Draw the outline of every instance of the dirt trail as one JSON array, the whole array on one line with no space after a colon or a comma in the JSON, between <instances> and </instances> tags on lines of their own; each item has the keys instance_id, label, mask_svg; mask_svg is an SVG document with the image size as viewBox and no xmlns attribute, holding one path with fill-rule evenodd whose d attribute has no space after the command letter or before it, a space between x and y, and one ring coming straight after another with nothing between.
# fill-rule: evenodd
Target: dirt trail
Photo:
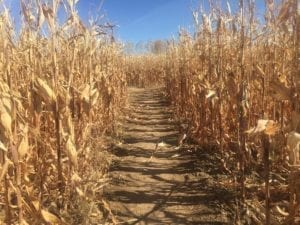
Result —
<instances>
[{"instance_id":1,"label":"dirt trail","mask_svg":"<svg viewBox=\"0 0 300 225\"><path fill-rule=\"evenodd\" d=\"M160 88L138 89L132 87L129 91L129 101L128 116L124 119L123 128L124 135L123 139L124 143L115 147L114 152L116 158L111 168L110 175L113 181L105 189L104 193L119 224L217 224L231 224L225 204L228 199L228 193L221 188L217 187L217 177L222 180L222 175L218 173L218 169L213 160L214 155L201 150L194 151L192 146L178 149L177 144L179 135L172 117L172 113Z\"/></svg>"}]
</instances>

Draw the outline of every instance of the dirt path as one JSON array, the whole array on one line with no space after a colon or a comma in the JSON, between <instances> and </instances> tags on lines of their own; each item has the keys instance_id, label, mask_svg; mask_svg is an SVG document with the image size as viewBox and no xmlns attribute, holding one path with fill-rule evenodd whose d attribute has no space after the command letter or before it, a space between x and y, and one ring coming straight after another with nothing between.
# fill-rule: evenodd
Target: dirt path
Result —
<instances>
[{"instance_id":1,"label":"dirt path","mask_svg":"<svg viewBox=\"0 0 300 225\"><path fill-rule=\"evenodd\" d=\"M105 188L105 195L119 224L227 224L231 224L226 207L226 201L231 201L229 195L221 188L217 187L218 180L223 178L213 160L214 155L201 150L194 151L191 145L181 149L177 148L178 136L177 128L172 119L171 110L168 106L161 89L142 89L130 88L129 93L129 104L128 115L123 123L124 143L115 147L114 152L116 158L109 173L113 181Z\"/></svg>"}]
</instances>

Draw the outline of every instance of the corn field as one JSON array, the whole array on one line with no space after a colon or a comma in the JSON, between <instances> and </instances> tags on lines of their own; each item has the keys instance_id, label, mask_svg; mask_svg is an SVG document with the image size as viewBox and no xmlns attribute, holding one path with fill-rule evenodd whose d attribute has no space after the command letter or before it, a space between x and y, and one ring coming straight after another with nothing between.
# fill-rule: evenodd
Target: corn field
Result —
<instances>
[{"instance_id":1,"label":"corn field","mask_svg":"<svg viewBox=\"0 0 300 225\"><path fill-rule=\"evenodd\" d=\"M82 224L81 220L89 214L97 214L97 204L101 204L101 189L105 181L106 162L104 156L99 155L99 149L103 148L100 141L104 134L114 132L114 122L123 101L122 97L126 91L126 83L121 48L115 43L111 41L109 32L103 27L93 24L88 28L83 25L76 12L74 1L66 1L63 6L59 1L54 0L50 6L39 1L21 1L23 21L19 36L15 35L14 27L7 8L2 12L0 22L1 36L0 40L1 56L1 89L0 115L1 121L0 144L1 148L0 157L1 167L0 184L1 200L0 221L10 224ZM60 8L64 8L69 18L60 26L57 20L57 13ZM76 217L68 217L72 211ZM56 215L62 215L64 222ZM46 30L48 34L42 34Z\"/></svg>"},{"instance_id":2,"label":"corn field","mask_svg":"<svg viewBox=\"0 0 300 225\"><path fill-rule=\"evenodd\" d=\"M247 191L252 185L249 176L252 171L263 170L265 203L265 224L270 224L271 192L282 187L272 183L271 174L289 171L288 186L284 186L284 192L289 193L291 197L285 224L294 224L294 218L300 207L299 150L299 115L300 41L300 2L291 0L277 2L272 0L266 1L265 24L256 17L255 4L254 0L244 1L237 1L240 8L237 13L232 13L230 4L225 11L216 3L211 2L211 11L207 12L200 10L193 13L196 30L193 35L181 30L179 34L179 40L170 40L166 53L151 57L153 63L147 62L145 67L146 59L135 57L136 62L130 74L135 77L136 67L142 66L144 76L159 81L155 76L162 76L166 88L166 92L174 107L177 118L181 123L187 125L187 136L207 148L218 148L221 152L225 170L232 174L232 179L224 181L224 185L234 186L237 190L242 203L241 207L247 204ZM158 72L152 68L164 68Z\"/></svg>"},{"instance_id":3,"label":"corn field","mask_svg":"<svg viewBox=\"0 0 300 225\"><path fill-rule=\"evenodd\" d=\"M278 191L289 195L289 204L285 211L279 208L284 224L295 224L300 210L300 98L300 0L265 0L265 23L256 15L255 0L238 0L239 10L234 13L227 2L227 10L210 0L210 11L193 11L195 30L193 34L180 30L178 40L169 40L166 51L160 54L124 55L121 44L114 41L107 26L93 21L89 26L84 25L76 11L76 1L70 0L63 1L53 0L47 4L40 0L20 0L23 22L18 35L8 9L4 5L0 19L0 181L0 224L90 224L101 215L99 205L111 214L110 208L102 197L102 188L108 182L107 173L110 157L100 150L106 148L105 137L112 136L117 132L116 125L126 100L127 86L164 86L166 94L173 107L176 119L187 126L186 135L190 140L207 149L218 149L222 155L223 169L231 176L221 184L236 191L239 201L236 211L237 216L243 208L254 206L258 201L251 199L250 193L263 192L263 224L272 224L271 212L277 207L271 196ZM250 177L256 170L263 178L260 183L255 183ZM59 23L57 13L62 9L67 15L67 21Z\"/></svg>"}]
</instances>

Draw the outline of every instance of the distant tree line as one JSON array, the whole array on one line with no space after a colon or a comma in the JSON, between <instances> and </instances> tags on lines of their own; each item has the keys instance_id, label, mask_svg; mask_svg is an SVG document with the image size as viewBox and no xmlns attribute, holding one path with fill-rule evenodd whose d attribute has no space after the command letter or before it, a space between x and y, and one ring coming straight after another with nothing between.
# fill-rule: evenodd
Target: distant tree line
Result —
<instances>
[{"instance_id":1,"label":"distant tree line","mask_svg":"<svg viewBox=\"0 0 300 225\"><path fill-rule=\"evenodd\" d=\"M161 54L165 52L166 52L167 48L168 42L167 40L155 40L153 41L143 42L139 42L135 43L129 42L125 43L124 50L125 53L130 55L133 54L144 54L148 53L157 54Z\"/></svg>"}]
</instances>

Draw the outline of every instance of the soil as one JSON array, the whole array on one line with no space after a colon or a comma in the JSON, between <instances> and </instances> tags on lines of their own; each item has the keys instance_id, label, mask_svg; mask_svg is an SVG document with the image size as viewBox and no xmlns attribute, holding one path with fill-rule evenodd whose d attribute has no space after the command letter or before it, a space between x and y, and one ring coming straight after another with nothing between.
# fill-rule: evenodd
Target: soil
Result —
<instances>
[{"instance_id":1,"label":"soil","mask_svg":"<svg viewBox=\"0 0 300 225\"><path fill-rule=\"evenodd\" d=\"M234 200L234 194L222 187L219 183L228 177L223 174L216 152L212 150L206 150L194 145L185 144L178 146L181 135L173 115L172 110L165 97L162 88L129 88L129 104L122 123L122 142L115 145L113 149L114 159L110 169L111 183L104 188L104 195L111 209L116 224L191 224L204 225L233 224L231 205ZM107 217L106 224L112 224L111 212Z\"/></svg>"}]
</instances>

